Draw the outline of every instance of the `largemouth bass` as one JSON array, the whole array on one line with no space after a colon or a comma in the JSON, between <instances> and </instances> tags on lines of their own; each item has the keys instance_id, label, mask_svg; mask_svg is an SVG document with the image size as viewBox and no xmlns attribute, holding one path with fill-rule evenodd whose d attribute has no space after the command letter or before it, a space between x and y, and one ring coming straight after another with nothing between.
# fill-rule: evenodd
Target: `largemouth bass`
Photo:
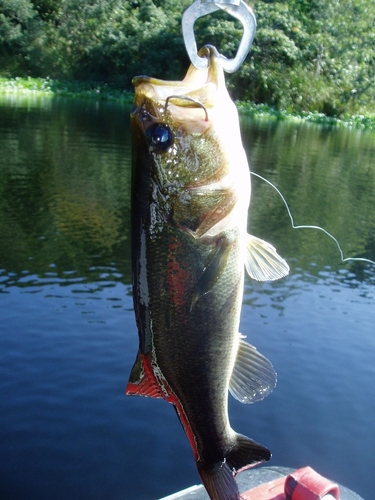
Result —
<instances>
[{"instance_id":1,"label":"largemouth bass","mask_svg":"<svg viewBox=\"0 0 375 500\"><path fill-rule=\"evenodd\" d=\"M200 476L211 500L238 500L240 496L234 476L240 470L269 459L271 454L267 448L232 430L227 412L228 389L238 400L248 403L262 399L275 387L276 375L270 362L252 346L244 341L238 330L243 292L245 266L251 276L259 280L280 278L288 273L288 266L271 245L247 234L247 216L250 197L250 178L248 164L241 140L237 111L227 92L223 71L214 48L206 46L199 53L211 61L207 70L198 70L191 66L183 82L167 82L144 76L134 78L135 102L131 117L133 150L132 211L132 256L134 307L139 335L139 350L126 390L126 394L163 398L174 405L192 447Z\"/></svg>"}]
</instances>

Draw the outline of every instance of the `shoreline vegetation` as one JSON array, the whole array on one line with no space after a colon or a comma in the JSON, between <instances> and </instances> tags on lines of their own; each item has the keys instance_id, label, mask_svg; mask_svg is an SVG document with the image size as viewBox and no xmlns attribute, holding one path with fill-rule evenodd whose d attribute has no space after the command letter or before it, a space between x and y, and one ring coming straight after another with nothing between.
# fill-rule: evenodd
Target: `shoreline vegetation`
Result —
<instances>
[{"instance_id":1,"label":"shoreline vegetation","mask_svg":"<svg viewBox=\"0 0 375 500\"><path fill-rule=\"evenodd\" d=\"M5 94L42 95L53 97L87 98L106 101L114 101L129 104L133 103L133 93L110 85L104 82L88 81L67 81L48 78L18 77L12 78L0 77L0 96ZM266 104L255 104L249 101L235 100L239 114L247 117L263 119L303 121L323 125L353 127L367 129L375 129L375 115L370 114L344 115L340 117L332 117L320 112L310 112L306 111L296 112L290 112L273 107Z\"/></svg>"},{"instance_id":2,"label":"shoreline vegetation","mask_svg":"<svg viewBox=\"0 0 375 500\"><path fill-rule=\"evenodd\" d=\"M94 98L98 100L108 100L121 101L125 103L131 103L133 100L133 93L128 91L113 87L104 82L88 81L68 81L37 77L35 78L31 77L21 78L23 77L8 78L0 76L0 94L40 94L54 96Z\"/></svg>"},{"instance_id":3,"label":"shoreline vegetation","mask_svg":"<svg viewBox=\"0 0 375 500\"><path fill-rule=\"evenodd\" d=\"M96 96L101 99L131 100L132 90L131 81L134 75L145 74L169 80L181 80L190 62L181 31L181 16L194 0L70 0L0 0L0 67L1 87L7 91L42 91L60 95ZM278 119L292 119L312 122L373 128L375 119L375 2L371 0L346 0L344 9L342 0L245 0L253 9L258 24L251 50L238 71L226 76L227 87L241 114ZM243 28L238 19L220 9L197 20L193 27L197 48L210 43L228 58L234 58L243 34Z\"/></svg>"}]
</instances>

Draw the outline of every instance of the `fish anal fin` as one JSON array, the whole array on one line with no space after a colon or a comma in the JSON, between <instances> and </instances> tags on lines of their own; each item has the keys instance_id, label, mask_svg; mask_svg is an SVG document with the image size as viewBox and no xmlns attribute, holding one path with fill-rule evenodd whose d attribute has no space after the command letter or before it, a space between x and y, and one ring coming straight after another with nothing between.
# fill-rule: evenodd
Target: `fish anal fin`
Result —
<instances>
[{"instance_id":1,"label":"fish anal fin","mask_svg":"<svg viewBox=\"0 0 375 500\"><path fill-rule=\"evenodd\" d=\"M270 244L248 233L246 243L246 257L245 264L247 272L250 277L258 281L273 281L289 275L289 266L283 258L279 256L275 248Z\"/></svg>"},{"instance_id":2,"label":"fish anal fin","mask_svg":"<svg viewBox=\"0 0 375 500\"><path fill-rule=\"evenodd\" d=\"M138 352L137 357L132 369L127 386L125 391L126 395L136 395L154 398L163 398L163 395L153 375L146 356Z\"/></svg>"},{"instance_id":3,"label":"fish anal fin","mask_svg":"<svg viewBox=\"0 0 375 500\"><path fill-rule=\"evenodd\" d=\"M276 373L270 361L264 356L254 347L241 339L240 342L235 363L230 381L229 390L233 397L243 403L253 403L261 400L271 393L276 385L277 379Z\"/></svg>"}]
</instances>

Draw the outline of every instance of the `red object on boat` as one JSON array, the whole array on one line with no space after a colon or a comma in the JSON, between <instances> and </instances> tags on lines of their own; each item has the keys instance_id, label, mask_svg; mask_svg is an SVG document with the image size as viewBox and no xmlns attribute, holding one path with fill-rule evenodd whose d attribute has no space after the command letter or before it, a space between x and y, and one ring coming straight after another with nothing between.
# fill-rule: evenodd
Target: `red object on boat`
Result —
<instances>
[{"instance_id":1,"label":"red object on boat","mask_svg":"<svg viewBox=\"0 0 375 500\"><path fill-rule=\"evenodd\" d=\"M339 486L335 483L325 478L319 474L310 467L305 467L295 471L288 475L258 486L240 495L243 500L323 500L326 496L327 499L340 500L340 495Z\"/></svg>"}]
</instances>

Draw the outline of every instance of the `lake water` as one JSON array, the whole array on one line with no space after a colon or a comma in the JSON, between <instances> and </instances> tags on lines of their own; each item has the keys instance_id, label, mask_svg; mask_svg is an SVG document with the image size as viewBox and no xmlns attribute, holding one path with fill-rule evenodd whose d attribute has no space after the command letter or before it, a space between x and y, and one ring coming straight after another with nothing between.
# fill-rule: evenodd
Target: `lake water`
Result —
<instances>
[{"instance_id":1,"label":"lake water","mask_svg":"<svg viewBox=\"0 0 375 500\"><path fill-rule=\"evenodd\" d=\"M191 450L172 407L163 401L123 395L138 343L131 298L129 233L130 177L129 107L113 103L56 98L1 96L0 103L0 496L4 500L78 499L153 500L199 482ZM268 446L274 455L270 464L297 468L307 465L357 492L366 500L375 498L375 265L342 261L335 243L320 231L292 228L285 206L275 191L263 181L253 177L253 195L249 215L249 231L271 242L291 266L290 276L275 283L255 283L246 279L241 330L273 363L278 374L278 386L265 401L247 407L230 398L230 415L233 428ZM360 256L375 260L375 133L310 125L242 119L243 137L252 169L277 185L289 202L296 224L321 225L339 239L345 256Z\"/></svg>"}]
</instances>

